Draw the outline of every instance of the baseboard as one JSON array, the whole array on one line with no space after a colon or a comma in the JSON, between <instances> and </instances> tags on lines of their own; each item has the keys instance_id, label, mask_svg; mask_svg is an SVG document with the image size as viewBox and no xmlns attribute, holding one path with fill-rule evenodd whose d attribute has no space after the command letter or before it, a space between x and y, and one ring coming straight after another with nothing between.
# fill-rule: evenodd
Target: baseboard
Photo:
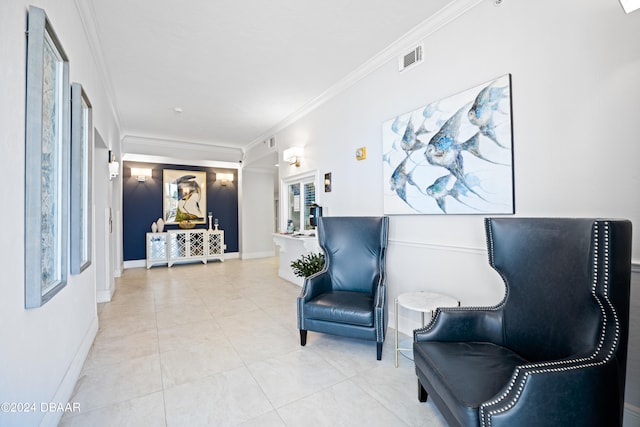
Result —
<instances>
[{"instance_id":1,"label":"baseboard","mask_svg":"<svg viewBox=\"0 0 640 427\"><path fill-rule=\"evenodd\" d=\"M110 302L112 299L113 295L115 292L115 286L114 288L107 290L100 291L96 292L96 301L97 303L101 303Z\"/></svg>"},{"instance_id":2,"label":"baseboard","mask_svg":"<svg viewBox=\"0 0 640 427\"><path fill-rule=\"evenodd\" d=\"M242 259L252 259L263 258L274 257L275 255L275 250L270 250L272 251L254 252L249 253L243 252L241 258Z\"/></svg>"},{"instance_id":3,"label":"baseboard","mask_svg":"<svg viewBox=\"0 0 640 427\"><path fill-rule=\"evenodd\" d=\"M89 352L96 336L98 329L98 319L96 315L91 323L68 369L51 401L51 402L59 405L74 404L70 400L73 396L74 390L83 366ZM47 411L43 417L40 426L45 427L49 426L54 427L58 425L64 413L63 411Z\"/></svg>"},{"instance_id":4,"label":"baseboard","mask_svg":"<svg viewBox=\"0 0 640 427\"><path fill-rule=\"evenodd\" d=\"M239 252L225 252L224 256L225 260L230 259L240 259L240 255Z\"/></svg>"},{"instance_id":5,"label":"baseboard","mask_svg":"<svg viewBox=\"0 0 640 427\"><path fill-rule=\"evenodd\" d=\"M634 405L629 403L625 403L624 415L623 422L623 427L640 427L640 407Z\"/></svg>"},{"instance_id":6,"label":"baseboard","mask_svg":"<svg viewBox=\"0 0 640 427\"><path fill-rule=\"evenodd\" d=\"M146 260L143 259L139 260L124 261L124 269L135 268L146 267Z\"/></svg>"}]
</instances>

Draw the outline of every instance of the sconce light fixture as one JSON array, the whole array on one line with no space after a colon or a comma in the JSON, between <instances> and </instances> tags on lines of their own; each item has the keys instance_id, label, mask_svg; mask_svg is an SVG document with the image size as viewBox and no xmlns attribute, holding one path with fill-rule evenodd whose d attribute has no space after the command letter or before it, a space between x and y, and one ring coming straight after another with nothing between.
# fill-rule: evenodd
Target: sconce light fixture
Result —
<instances>
[{"instance_id":1,"label":"sconce light fixture","mask_svg":"<svg viewBox=\"0 0 640 427\"><path fill-rule=\"evenodd\" d=\"M304 151L303 147L291 147L283 150L283 160L287 162L291 165L295 165L296 167L300 167L300 161L303 156Z\"/></svg>"},{"instance_id":2,"label":"sconce light fixture","mask_svg":"<svg viewBox=\"0 0 640 427\"><path fill-rule=\"evenodd\" d=\"M109 174L109 179L112 180L118 176L119 172L119 163L116 161L115 156L112 152L113 151L109 151L109 160L108 164Z\"/></svg>"},{"instance_id":3,"label":"sconce light fixture","mask_svg":"<svg viewBox=\"0 0 640 427\"><path fill-rule=\"evenodd\" d=\"M632 12L638 9L640 9L640 0L620 0L620 2L624 10L627 14Z\"/></svg>"},{"instance_id":4,"label":"sconce light fixture","mask_svg":"<svg viewBox=\"0 0 640 427\"><path fill-rule=\"evenodd\" d=\"M140 182L145 182L147 178L152 178L152 169L150 168L138 168L132 167L131 170L131 176L133 176L137 177L137 181Z\"/></svg>"},{"instance_id":5,"label":"sconce light fixture","mask_svg":"<svg viewBox=\"0 0 640 427\"><path fill-rule=\"evenodd\" d=\"M216 180L222 181L221 182L222 187L223 186L227 186L228 182L233 182L234 180L234 175L231 173L216 173Z\"/></svg>"}]
</instances>

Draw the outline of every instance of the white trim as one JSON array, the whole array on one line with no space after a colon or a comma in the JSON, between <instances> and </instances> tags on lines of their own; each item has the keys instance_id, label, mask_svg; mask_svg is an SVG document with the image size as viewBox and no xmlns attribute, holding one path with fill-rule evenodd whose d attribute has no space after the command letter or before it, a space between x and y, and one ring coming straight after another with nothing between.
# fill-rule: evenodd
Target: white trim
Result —
<instances>
[{"instance_id":1,"label":"white trim","mask_svg":"<svg viewBox=\"0 0 640 427\"><path fill-rule=\"evenodd\" d=\"M132 154L128 153L123 156L123 161L141 162L163 164L174 164L190 166L197 166L219 168L225 168L239 170L239 164L233 162L229 162L205 160L192 160L184 161L171 157L156 156L152 155Z\"/></svg>"},{"instance_id":2,"label":"white trim","mask_svg":"<svg viewBox=\"0 0 640 427\"><path fill-rule=\"evenodd\" d=\"M96 314L89 326L85 335L77 350L75 355L50 403L60 404L75 403L70 401L77 382L80 376L81 371L98 331L98 318ZM46 411L40 424L41 427L49 426L54 427L58 425L64 413L63 411Z\"/></svg>"},{"instance_id":3,"label":"white trim","mask_svg":"<svg viewBox=\"0 0 640 427\"><path fill-rule=\"evenodd\" d=\"M189 149L204 150L216 150L240 154L239 160L242 158L242 149L233 144L217 143L213 143L209 141L196 141L180 140L147 136L125 134L122 138L123 144L137 144L158 146L171 148L178 147L188 147Z\"/></svg>"},{"instance_id":4,"label":"white trim","mask_svg":"<svg viewBox=\"0 0 640 427\"><path fill-rule=\"evenodd\" d=\"M107 290L98 291L96 294L96 302L98 303L102 303L111 302L113 295L115 292L115 287L113 287Z\"/></svg>"},{"instance_id":5,"label":"white trim","mask_svg":"<svg viewBox=\"0 0 640 427\"><path fill-rule=\"evenodd\" d=\"M322 184L320 180L320 174L318 170L315 169L304 172L284 177L280 179L280 200L284 201L280 205L280 219L279 230L283 231L287 229L287 222L289 213L288 194L288 186L291 184L300 183L302 189L302 184L310 182L313 182L315 187L315 203L321 205L322 202L320 189ZM302 221L304 216L301 208L300 222L302 227Z\"/></svg>"},{"instance_id":6,"label":"white trim","mask_svg":"<svg viewBox=\"0 0 640 427\"><path fill-rule=\"evenodd\" d=\"M109 67L107 67L102 47L103 45L98 34L98 26L92 3L81 0L74 0L86 38L91 48L90 50L99 74L101 75L107 97L107 103L111 110L117 129L122 129L121 123L118 112L118 102L110 74L108 74Z\"/></svg>"},{"instance_id":7,"label":"white trim","mask_svg":"<svg viewBox=\"0 0 640 427\"><path fill-rule=\"evenodd\" d=\"M250 259L265 258L272 257L276 256L275 250L270 250L272 251L253 252L249 253L243 253L240 259L245 260Z\"/></svg>"},{"instance_id":8,"label":"white trim","mask_svg":"<svg viewBox=\"0 0 640 427\"><path fill-rule=\"evenodd\" d=\"M487 254L487 248L478 248L458 246L430 243L401 240L389 239L389 246L393 245L410 247L433 250L436 251L444 251L459 252L477 255L483 255Z\"/></svg>"},{"instance_id":9,"label":"white trim","mask_svg":"<svg viewBox=\"0 0 640 427\"><path fill-rule=\"evenodd\" d=\"M397 56L408 49L414 48L416 44L450 23L484 1L482 0L454 0L391 44L317 97L308 102L295 112L255 139L242 149L246 152L269 137L286 128L334 97L340 94L390 61L397 61Z\"/></svg>"},{"instance_id":10,"label":"white trim","mask_svg":"<svg viewBox=\"0 0 640 427\"><path fill-rule=\"evenodd\" d=\"M176 140L144 136L124 135L121 141L122 153L136 153L140 154L157 153L156 155L163 155L189 162L200 159L220 159L225 161L238 163L242 161L244 154L243 150L239 147L235 147L228 144L216 144L205 141L198 141Z\"/></svg>"},{"instance_id":11,"label":"white trim","mask_svg":"<svg viewBox=\"0 0 640 427\"><path fill-rule=\"evenodd\" d=\"M140 260L136 260L124 261L124 269L137 268L146 267L146 262L145 258Z\"/></svg>"}]
</instances>

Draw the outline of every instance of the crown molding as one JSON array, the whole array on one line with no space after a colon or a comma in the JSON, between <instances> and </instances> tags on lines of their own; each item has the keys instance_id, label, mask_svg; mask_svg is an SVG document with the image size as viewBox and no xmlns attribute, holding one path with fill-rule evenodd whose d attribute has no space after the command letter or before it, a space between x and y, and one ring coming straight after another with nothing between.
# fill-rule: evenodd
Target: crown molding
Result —
<instances>
[{"instance_id":1,"label":"crown molding","mask_svg":"<svg viewBox=\"0 0 640 427\"><path fill-rule=\"evenodd\" d=\"M244 152L248 151L258 144L299 120L328 101L346 90L384 65L391 60L395 60L403 51L429 36L450 23L484 1L485 0L455 0L447 5L418 25L349 74L318 96L305 104L299 109L278 123L246 146Z\"/></svg>"},{"instance_id":2,"label":"crown molding","mask_svg":"<svg viewBox=\"0 0 640 427\"><path fill-rule=\"evenodd\" d=\"M84 0L74 0L83 28L95 65L105 87L106 98L112 113L118 129L122 130L121 122L117 106L118 105L116 93L104 59L104 54L102 48L102 44L97 29L99 26L95 16L94 10L91 2Z\"/></svg>"},{"instance_id":3,"label":"crown molding","mask_svg":"<svg viewBox=\"0 0 640 427\"><path fill-rule=\"evenodd\" d=\"M143 163L166 164L176 164L188 166L197 166L238 170L240 169L239 164L230 162L203 160L199 160L181 161L173 157L158 156L143 154L137 154L125 153L122 158L123 162L138 162Z\"/></svg>"},{"instance_id":4,"label":"crown molding","mask_svg":"<svg viewBox=\"0 0 640 427\"><path fill-rule=\"evenodd\" d=\"M196 160L230 162L239 163L242 159L243 153L242 149L237 147L217 145L191 141L175 140L129 135L125 135L122 139L122 146L123 152L133 155L147 155L171 158L175 161L181 160L188 161L190 165Z\"/></svg>"}]
</instances>

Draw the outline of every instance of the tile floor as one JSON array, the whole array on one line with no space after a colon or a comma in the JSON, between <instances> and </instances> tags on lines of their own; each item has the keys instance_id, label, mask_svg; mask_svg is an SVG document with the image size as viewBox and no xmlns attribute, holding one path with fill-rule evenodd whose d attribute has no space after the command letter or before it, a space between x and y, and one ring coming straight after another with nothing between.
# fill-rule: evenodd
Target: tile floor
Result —
<instances>
[{"instance_id":1,"label":"tile floor","mask_svg":"<svg viewBox=\"0 0 640 427\"><path fill-rule=\"evenodd\" d=\"M99 330L70 401L81 403L81 412L63 417L60 426L357 426L446 426L444 420L430 402L419 404L413 362L401 356L399 368L394 368L393 329L389 329L381 362L376 361L374 343L309 332L307 346L300 347L296 319L296 298L301 288L277 277L278 258L252 260L228 260L223 263L177 265L170 268L163 267L127 269L118 281L113 301L99 306Z\"/></svg>"}]
</instances>

